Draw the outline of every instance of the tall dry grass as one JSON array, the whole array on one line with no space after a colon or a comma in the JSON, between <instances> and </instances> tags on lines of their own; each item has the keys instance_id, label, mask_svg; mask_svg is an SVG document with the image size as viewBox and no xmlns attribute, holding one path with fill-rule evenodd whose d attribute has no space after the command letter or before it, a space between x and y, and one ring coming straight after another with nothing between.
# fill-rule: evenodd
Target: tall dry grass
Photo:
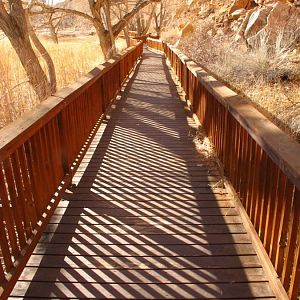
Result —
<instances>
[{"instance_id":1,"label":"tall dry grass","mask_svg":"<svg viewBox=\"0 0 300 300\"><path fill-rule=\"evenodd\" d=\"M22 66L8 40L2 39L0 42L0 128L15 120L34 107L39 103L35 93L29 83ZM49 52L53 60L55 66L57 78L58 88L59 89L73 82L82 75L86 73L96 66L104 61L97 37L91 36L83 37L63 38L58 45L47 39L43 38L42 42ZM125 49L125 42L120 39L117 43L118 50Z\"/></svg>"},{"instance_id":2,"label":"tall dry grass","mask_svg":"<svg viewBox=\"0 0 300 300\"><path fill-rule=\"evenodd\" d=\"M189 39L182 41L180 46L183 51L207 69L213 72L216 76L225 81L232 87L245 95L264 113L283 129L289 131L300 140L300 53L291 42L296 40L295 33L288 35L279 32L275 43L271 45L267 43L268 36L261 35L254 43L251 49L247 49L238 43L232 42L232 37L223 35L213 36L213 21L206 21L197 30L196 34Z\"/></svg>"}]
</instances>

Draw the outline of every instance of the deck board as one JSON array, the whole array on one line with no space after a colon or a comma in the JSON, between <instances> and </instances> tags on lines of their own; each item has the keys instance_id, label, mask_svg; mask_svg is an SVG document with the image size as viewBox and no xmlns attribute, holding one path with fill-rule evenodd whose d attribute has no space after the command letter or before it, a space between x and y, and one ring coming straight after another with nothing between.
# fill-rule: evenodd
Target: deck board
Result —
<instances>
[{"instance_id":1,"label":"deck board","mask_svg":"<svg viewBox=\"0 0 300 300\"><path fill-rule=\"evenodd\" d=\"M276 299L242 222L230 193L218 183L222 176L214 157L207 157L204 152L197 150L193 139L198 127L189 112L180 99L163 57L146 51L135 75L130 82L107 122L100 127L73 180L74 186L66 192L13 291L9 299L203 299Z\"/></svg>"}]
</instances>

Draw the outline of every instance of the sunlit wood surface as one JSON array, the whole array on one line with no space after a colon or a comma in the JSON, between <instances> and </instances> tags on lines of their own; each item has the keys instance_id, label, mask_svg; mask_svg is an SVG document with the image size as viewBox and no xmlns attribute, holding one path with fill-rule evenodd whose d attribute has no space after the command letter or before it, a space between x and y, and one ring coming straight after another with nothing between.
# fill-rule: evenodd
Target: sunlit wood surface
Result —
<instances>
[{"instance_id":1,"label":"sunlit wood surface","mask_svg":"<svg viewBox=\"0 0 300 300\"><path fill-rule=\"evenodd\" d=\"M162 55L146 52L141 63L108 122L100 128L73 181L76 185L67 191L14 289L10 298L65 299L266 299L274 298L266 277L232 200L226 189L217 184L221 176L215 160L196 150L193 140L197 127L178 95Z\"/></svg>"}]
</instances>

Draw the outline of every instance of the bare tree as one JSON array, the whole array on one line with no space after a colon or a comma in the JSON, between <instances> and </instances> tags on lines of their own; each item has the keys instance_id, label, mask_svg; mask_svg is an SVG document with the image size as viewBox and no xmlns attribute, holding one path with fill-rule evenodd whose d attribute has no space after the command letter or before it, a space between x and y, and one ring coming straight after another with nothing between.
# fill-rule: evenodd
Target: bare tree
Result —
<instances>
[{"instance_id":1,"label":"bare tree","mask_svg":"<svg viewBox=\"0 0 300 300\"><path fill-rule=\"evenodd\" d=\"M50 93L54 93L55 92L57 88L57 84L55 68L54 64L48 52L41 42L40 41L35 32L30 22L29 16L28 13L26 14L28 30L30 38L33 43L38 51L45 61L47 65L49 78L50 89Z\"/></svg>"},{"instance_id":2,"label":"bare tree","mask_svg":"<svg viewBox=\"0 0 300 300\"><path fill-rule=\"evenodd\" d=\"M156 5L153 5L150 13L148 17L148 20L145 22L144 23L142 30L140 34L141 35L146 35L150 28L152 22L156 7Z\"/></svg>"},{"instance_id":3,"label":"bare tree","mask_svg":"<svg viewBox=\"0 0 300 300\"><path fill-rule=\"evenodd\" d=\"M114 17L118 20L121 20L125 14L126 15L129 11L128 0L122 0L118 1L115 1L113 6L112 7L112 13ZM131 46L130 45L130 39L128 25L129 22L128 21L126 25L123 29L123 31L126 42L127 47Z\"/></svg>"},{"instance_id":4,"label":"bare tree","mask_svg":"<svg viewBox=\"0 0 300 300\"><path fill-rule=\"evenodd\" d=\"M88 0L91 14L89 14L72 9L66 8L55 7L48 5L43 2L36 2L39 0L35 0L31 14L52 13L63 13L75 15L79 16L91 22L95 28L99 39L101 48L104 55L107 60L113 56L114 48L114 40L119 34L127 25L128 22L139 12L145 7L150 4L155 2L159 2L162 0L143 0L138 3L115 24L113 26L109 11L110 11L111 0Z\"/></svg>"},{"instance_id":5,"label":"bare tree","mask_svg":"<svg viewBox=\"0 0 300 300\"><path fill-rule=\"evenodd\" d=\"M64 19L64 15L61 15L56 17L55 18L53 13L52 12L49 16L48 22L47 23L49 30L50 35L54 43L58 44L58 32L62 23Z\"/></svg>"},{"instance_id":6,"label":"bare tree","mask_svg":"<svg viewBox=\"0 0 300 300\"><path fill-rule=\"evenodd\" d=\"M103 0L103 5L105 17L106 23L106 27L109 34L109 36L111 44L111 56L117 55L116 54L115 37L113 31L111 19L111 4L110 0Z\"/></svg>"},{"instance_id":7,"label":"bare tree","mask_svg":"<svg viewBox=\"0 0 300 300\"><path fill-rule=\"evenodd\" d=\"M155 13L154 15L155 29L157 36L160 36L164 20L165 20L166 12L166 0L162 0L164 1L161 1L159 8Z\"/></svg>"},{"instance_id":8,"label":"bare tree","mask_svg":"<svg viewBox=\"0 0 300 300\"><path fill-rule=\"evenodd\" d=\"M4 5L4 1L0 0L0 29L3 31L10 41L20 60L26 72L30 83L34 89L40 100L45 99L51 91L51 85L45 73L42 68L30 42L30 37L33 37L33 33L29 26L28 19L26 15L26 11L23 7L21 0L8 0L8 5Z\"/></svg>"}]
</instances>

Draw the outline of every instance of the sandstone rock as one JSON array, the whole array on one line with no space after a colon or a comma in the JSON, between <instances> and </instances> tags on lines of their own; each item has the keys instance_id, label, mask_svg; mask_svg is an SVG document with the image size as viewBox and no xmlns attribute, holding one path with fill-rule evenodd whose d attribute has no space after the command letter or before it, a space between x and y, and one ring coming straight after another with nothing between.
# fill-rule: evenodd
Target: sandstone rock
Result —
<instances>
[{"instance_id":1,"label":"sandstone rock","mask_svg":"<svg viewBox=\"0 0 300 300\"><path fill-rule=\"evenodd\" d=\"M271 10L267 19L267 24L265 29L269 32L273 32L277 31L277 33L280 29L284 29L284 28L288 22L290 17L291 17L291 7L289 4L277 1L274 6L272 10Z\"/></svg>"},{"instance_id":2,"label":"sandstone rock","mask_svg":"<svg viewBox=\"0 0 300 300\"><path fill-rule=\"evenodd\" d=\"M175 13L174 17L175 21L176 19L180 19L180 17L188 10L189 6L186 4L184 5L183 5L177 8Z\"/></svg>"},{"instance_id":3,"label":"sandstone rock","mask_svg":"<svg viewBox=\"0 0 300 300\"><path fill-rule=\"evenodd\" d=\"M249 21L251 14L252 16L252 11L250 11L252 10L248 11L237 32L237 34L235 40L236 41L237 41L241 40L245 42L245 31Z\"/></svg>"},{"instance_id":4,"label":"sandstone rock","mask_svg":"<svg viewBox=\"0 0 300 300\"><path fill-rule=\"evenodd\" d=\"M250 15L249 20L244 33L245 38L249 38L253 36L265 27L267 23L267 18L269 14L272 9L272 7L266 7L262 8L258 8Z\"/></svg>"},{"instance_id":5,"label":"sandstone rock","mask_svg":"<svg viewBox=\"0 0 300 300\"><path fill-rule=\"evenodd\" d=\"M285 3L289 3L292 1L290 0L253 0L257 2L256 3L260 4L269 5L274 5L274 3L279 2Z\"/></svg>"},{"instance_id":6,"label":"sandstone rock","mask_svg":"<svg viewBox=\"0 0 300 300\"><path fill-rule=\"evenodd\" d=\"M235 11L230 15L230 19L232 20L236 20L240 18L242 16L246 15L247 11L246 9L239 9Z\"/></svg>"},{"instance_id":7,"label":"sandstone rock","mask_svg":"<svg viewBox=\"0 0 300 300\"><path fill-rule=\"evenodd\" d=\"M185 38L189 36L193 33L194 33L195 29L193 25L190 23L188 23L183 29L181 34L181 38Z\"/></svg>"},{"instance_id":8,"label":"sandstone rock","mask_svg":"<svg viewBox=\"0 0 300 300\"><path fill-rule=\"evenodd\" d=\"M230 8L230 9L228 14L230 15L234 12L240 9L250 9L256 6L255 2L251 0L235 0Z\"/></svg>"},{"instance_id":9,"label":"sandstone rock","mask_svg":"<svg viewBox=\"0 0 300 300\"><path fill-rule=\"evenodd\" d=\"M274 3L266 18L266 24L258 31L253 35L248 35L248 43L253 45L256 41L263 38L266 39L266 43L271 44L275 44L277 39L281 34L283 39L288 38L291 34L296 32L300 25L300 10L292 5L280 1L276 1L278 2Z\"/></svg>"}]
</instances>

